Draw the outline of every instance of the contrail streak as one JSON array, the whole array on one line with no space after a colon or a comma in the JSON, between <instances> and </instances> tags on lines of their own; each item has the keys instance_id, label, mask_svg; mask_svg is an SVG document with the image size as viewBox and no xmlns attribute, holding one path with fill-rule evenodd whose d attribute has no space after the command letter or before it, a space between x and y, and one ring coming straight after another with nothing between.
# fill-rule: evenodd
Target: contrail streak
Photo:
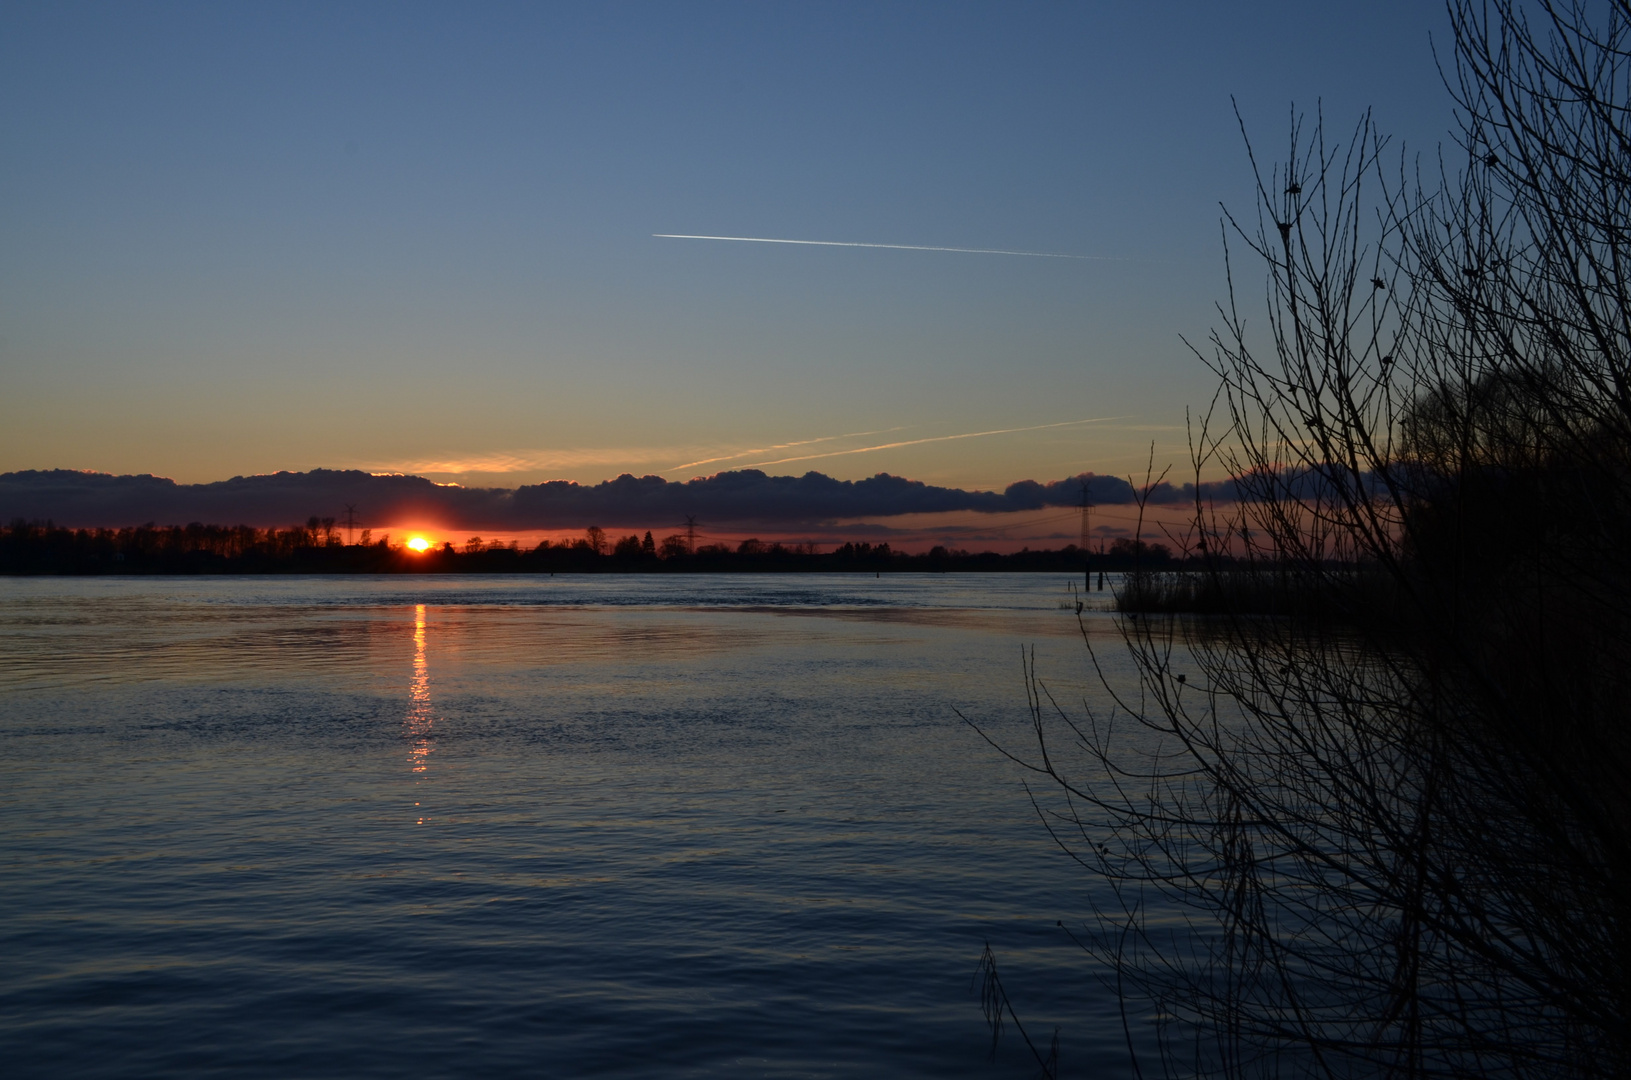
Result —
<instances>
[{"instance_id":1,"label":"contrail streak","mask_svg":"<svg viewBox=\"0 0 1631 1080\"><path fill-rule=\"evenodd\" d=\"M901 441L861 448L790 457L746 464L739 468L753 468L837 456L843 456L935 442L948 441L1001 434L1022 432L1093 423L1126 418L1124 415L1111 417L1094 418L1006 429L998 429Z\"/></svg>"},{"instance_id":2,"label":"contrail streak","mask_svg":"<svg viewBox=\"0 0 1631 1080\"><path fill-rule=\"evenodd\" d=\"M902 430L903 427L898 426L893 428L836 435L773 445L769 447L751 449L731 454L703 459L683 464L664 470L664 474L705 464L731 460L765 452L769 452L801 446L811 445L843 438L856 438L870 435Z\"/></svg>"},{"instance_id":3,"label":"contrail streak","mask_svg":"<svg viewBox=\"0 0 1631 1080\"><path fill-rule=\"evenodd\" d=\"M978 249L955 247L856 242L847 242L680 234L651 234L655 238L687 239L815 246L825 246L961 253L987 254L1095 261L1127 261L1117 257L996 249Z\"/></svg>"}]
</instances>

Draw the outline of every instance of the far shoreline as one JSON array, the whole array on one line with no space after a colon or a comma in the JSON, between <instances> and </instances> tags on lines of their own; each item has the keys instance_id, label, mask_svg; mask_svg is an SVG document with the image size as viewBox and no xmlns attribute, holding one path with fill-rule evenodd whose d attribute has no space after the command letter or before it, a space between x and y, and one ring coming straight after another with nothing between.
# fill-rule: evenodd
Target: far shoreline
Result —
<instances>
[{"instance_id":1,"label":"far shoreline","mask_svg":"<svg viewBox=\"0 0 1631 1080\"><path fill-rule=\"evenodd\" d=\"M1176 556L1164 545L1122 539L1095 553L1070 545L1057 549L975 552L938 546L921 553L898 552L885 543L847 542L825 551L810 543L788 545L751 540L736 544L680 545L672 537L661 546L633 535L608 545L600 535L566 544L541 543L532 549L473 541L459 549L450 543L420 551L382 541L346 545L332 532L195 525L112 529L72 529L46 524L17 522L0 530L0 576L38 576L399 575L452 574L543 576L562 574L830 573L839 574L924 573L1068 573L1074 575L1197 568L1205 561L1197 556Z\"/></svg>"}]
</instances>

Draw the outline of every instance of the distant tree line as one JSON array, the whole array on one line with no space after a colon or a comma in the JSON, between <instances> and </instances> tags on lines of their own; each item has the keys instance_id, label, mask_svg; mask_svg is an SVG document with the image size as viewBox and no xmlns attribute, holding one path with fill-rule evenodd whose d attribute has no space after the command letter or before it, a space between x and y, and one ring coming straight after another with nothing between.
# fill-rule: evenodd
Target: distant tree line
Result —
<instances>
[{"instance_id":1,"label":"distant tree line","mask_svg":"<svg viewBox=\"0 0 1631 1080\"><path fill-rule=\"evenodd\" d=\"M734 544L715 542L693 546L683 534L656 540L650 532L612 539L599 527L590 527L581 538L563 542L544 541L531 549L472 536L461 546L449 542L421 553L362 529L358 542L347 544L333 518L315 518L285 529L201 524L70 529L47 522L14 521L0 531L0 573L12 575L353 573L840 572L1098 571L1115 572L1154 567L1180 570L1195 561L1160 544L1121 538L1101 552L1088 553L1074 545L1006 554L934 547L923 554L895 550L887 543L848 542L824 551L814 544L767 542L752 538Z\"/></svg>"}]
</instances>

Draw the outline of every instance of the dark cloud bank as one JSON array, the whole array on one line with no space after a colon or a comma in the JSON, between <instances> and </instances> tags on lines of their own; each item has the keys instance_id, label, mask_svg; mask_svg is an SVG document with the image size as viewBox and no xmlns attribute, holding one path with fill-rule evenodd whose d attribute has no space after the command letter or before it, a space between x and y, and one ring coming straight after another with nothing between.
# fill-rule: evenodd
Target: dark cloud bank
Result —
<instances>
[{"instance_id":1,"label":"dark cloud bank","mask_svg":"<svg viewBox=\"0 0 1631 1080\"><path fill-rule=\"evenodd\" d=\"M441 486L420 477L319 469L304 473L283 472L202 484L183 484L150 475L115 475L67 470L0 473L0 521L47 520L73 527L203 523L284 526L319 517L343 517L347 503L355 506L359 524L386 526L411 522L457 529L576 529L591 525L654 528L677 527L688 514L703 523L778 529L817 527L839 519L953 511L1010 512L1079 505L1084 480L1096 505L1132 503L1135 489L1124 479L1088 474L1047 483L1021 480L1000 493L937 487L883 473L861 481L839 481L814 471L799 477L773 477L756 470L733 471L682 482L626 474L592 486L560 481L509 489ZM1153 503L1190 502L1197 496L1194 486L1163 484L1150 493ZM1204 497L1233 498L1232 483L1202 485Z\"/></svg>"}]
</instances>

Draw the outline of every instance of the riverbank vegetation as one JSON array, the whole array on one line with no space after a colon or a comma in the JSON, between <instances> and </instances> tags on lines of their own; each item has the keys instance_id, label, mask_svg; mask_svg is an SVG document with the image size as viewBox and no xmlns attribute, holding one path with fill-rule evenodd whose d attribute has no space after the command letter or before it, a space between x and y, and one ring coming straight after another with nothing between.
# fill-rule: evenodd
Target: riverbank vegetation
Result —
<instances>
[{"instance_id":1,"label":"riverbank vegetation","mask_svg":"<svg viewBox=\"0 0 1631 1080\"><path fill-rule=\"evenodd\" d=\"M1193 426L1194 467L1235 476L1246 497L1229 507L1195 506L1195 546L1235 555L1200 577L1143 576L1127 607L1211 612L1205 621L1127 612L1120 625L1135 679L1120 683L1098 653L1105 704L1057 702L1032 671L1033 751L1011 755L1036 775L1036 806L1061 846L1106 885L1083 924L1068 929L1123 999L1128 1045L1143 1069L1187 1076L1619 1077L1631 1074L1631 521L1631 3L1452 0L1453 50L1441 54L1458 121L1458 143L1436 165L1394 157L1367 117L1347 140L1329 141L1322 123L1295 125L1280 164L1259 168L1256 218L1229 217L1231 291L1211 340L1196 352L1220 377L1218 400ZM1242 246L1265 286L1257 305L1240 292Z\"/></svg>"}]
</instances>

